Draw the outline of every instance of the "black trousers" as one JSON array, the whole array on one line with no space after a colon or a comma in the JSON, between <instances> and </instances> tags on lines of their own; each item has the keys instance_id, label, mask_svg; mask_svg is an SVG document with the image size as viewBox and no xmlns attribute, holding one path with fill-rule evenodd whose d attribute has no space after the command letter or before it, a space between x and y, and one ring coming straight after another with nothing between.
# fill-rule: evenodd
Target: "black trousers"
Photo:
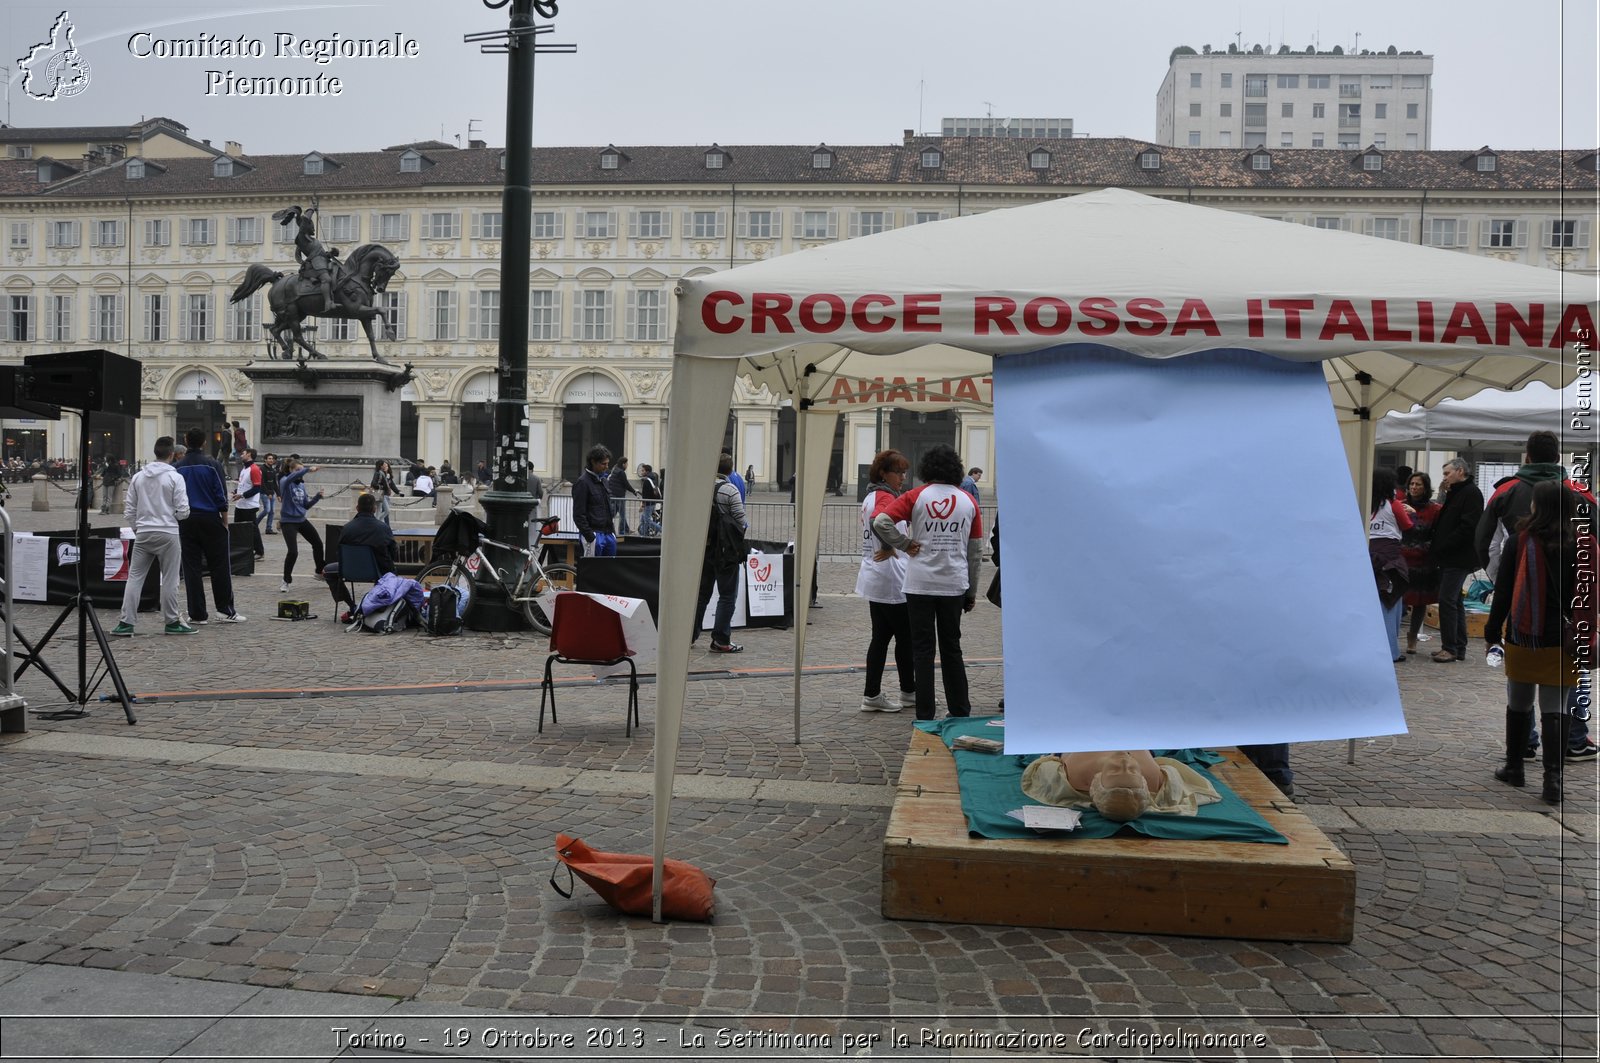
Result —
<instances>
[{"instance_id":1,"label":"black trousers","mask_svg":"<svg viewBox=\"0 0 1600 1063\"><path fill-rule=\"evenodd\" d=\"M322 575L325 565L324 545L320 535L310 521L285 522L280 519L280 529L286 544L286 554L284 562L283 575L284 582L292 582L294 567L299 556L297 537L304 537L311 546L315 574Z\"/></svg>"},{"instance_id":2,"label":"black trousers","mask_svg":"<svg viewBox=\"0 0 1600 1063\"><path fill-rule=\"evenodd\" d=\"M231 571L229 531L220 513L208 511L192 511L191 516L179 522L187 607L190 618L197 621L208 619L201 567L202 559L209 570L214 604L219 614L226 615L235 611Z\"/></svg>"},{"instance_id":3,"label":"black trousers","mask_svg":"<svg viewBox=\"0 0 1600 1063\"><path fill-rule=\"evenodd\" d=\"M900 691L910 691L916 687L909 613L907 603L890 603L869 602L871 633L866 655L866 672L863 693L865 697L872 697L880 693L883 674L887 663L888 645L892 639L895 644L895 657Z\"/></svg>"},{"instance_id":4,"label":"black trousers","mask_svg":"<svg viewBox=\"0 0 1600 1063\"><path fill-rule=\"evenodd\" d=\"M966 594L940 596L907 593L907 600L916 685L916 713L918 720L934 719L934 658L937 651L949 716L962 717L970 715L971 708L968 682L961 647L960 623Z\"/></svg>"}]
</instances>

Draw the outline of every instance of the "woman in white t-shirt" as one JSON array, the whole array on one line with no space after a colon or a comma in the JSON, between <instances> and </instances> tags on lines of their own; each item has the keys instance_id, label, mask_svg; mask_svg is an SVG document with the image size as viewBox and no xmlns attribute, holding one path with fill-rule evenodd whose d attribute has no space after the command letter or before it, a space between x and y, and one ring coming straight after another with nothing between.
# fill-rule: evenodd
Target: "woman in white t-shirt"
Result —
<instances>
[{"instance_id":1,"label":"woman in white t-shirt","mask_svg":"<svg viewBox=\"0 0 1600 1063\"><path fill-rule=\"evenodd\" d=\"M888 506L901 492L910 461L897 450L887 449L876 455L869 469L869 487L860 509L861 557L856 592L868 601L871 627L861 711L896 712L915 705L915 681L909 617L904 588L906 556L880 540L871 526L877 511ZM898 700L892 700L880 690L891 639L895 646L895 657L900 687Z\"/></svg>"},{"instance_id":2,"label":"woman in white t-shirt","mask_svg":"<svg viewBox=\"0 0 1600 1063\"><path fill-rule=\"evenodd\" d=\"M1404 662L1406 657L1400 646L1398 634L1401 614L1404 608L1404 598L1409 585L1409 573L1401 548L1402 533L1412 530L1413 507L1394 498L1395 478L1390 470L1374 470L1369 507L1369 552L1393 660L1396 664Z\"/></svg>"},{"instance_id":3,"label":"woman in white t-shirt","mask_svg":"<svg viewBox=\"0 0 1600 1063\"><path fill-rule=\"evenodd\" d=\"M983 533L977 502L958 486L965 471L955 449L940 443L927 450L919 464L920 486L898 497L874 514L873 529L879 539L907 554L905 586L913 650L917 719L930 721L934 715L933 675L936 650L950 717L970 716L971 706L968 683L960 641L960 616L974 607ZM896 526L903 521L907 530L903 535Z\"/></svg>"}]
</instances>

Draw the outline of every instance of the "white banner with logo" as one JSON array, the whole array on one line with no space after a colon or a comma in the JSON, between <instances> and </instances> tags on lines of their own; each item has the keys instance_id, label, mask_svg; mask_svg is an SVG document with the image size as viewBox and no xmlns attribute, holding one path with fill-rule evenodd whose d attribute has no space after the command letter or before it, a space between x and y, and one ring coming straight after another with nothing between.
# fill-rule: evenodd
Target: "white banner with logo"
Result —
<instances>
[{"instance_id":1,"label":"white banner with logo","mask_svg":"<svg viewBox=\"0 0 1600 1063\"><path fill-rule=\"evenodd\" d=\"M658 641L657 629L644 599L605 594L578 592L619 614L625 644L632 653L633 664L643 673L653 670ZM625 664L597 667L596 676L604 676L628 671Z\"/></svg>"},{"instance_id":2,"label":"white banner with logo","mask_svg":"<svg viewBox=\"0 0 1600 1063\"><path fill-rule=\"evenodd\" d=\"M122 529L122 537L104 540L105 545L104 550L103 578L108 582L126 582L129 576L129 568L133 550L132 533L130 529Z\"/></svg>"},{"instance_id":3,"label":"white banner with logo","mask_svg":"<svg viewBox=\"0 0 1600 1063\"><path fill-rule=\"evenodd\" d=\"M744 565L744 580L749 615L755 617L782 616L784 612L784 555L780 553L768 553L752 552Z\"/></svg>"},{"instance_id":4,"label":"white banner with logo","mask_svg":"<svg viewBox=\"0 0 1600 1063\"><path fill-rule=\"evenodd\" d=\"M14 573L13 595L15 600L43 602L47 600L47 577L49 550L49 538L23 534L13 534L11 562Z\"/></svg>"}]
</instances>

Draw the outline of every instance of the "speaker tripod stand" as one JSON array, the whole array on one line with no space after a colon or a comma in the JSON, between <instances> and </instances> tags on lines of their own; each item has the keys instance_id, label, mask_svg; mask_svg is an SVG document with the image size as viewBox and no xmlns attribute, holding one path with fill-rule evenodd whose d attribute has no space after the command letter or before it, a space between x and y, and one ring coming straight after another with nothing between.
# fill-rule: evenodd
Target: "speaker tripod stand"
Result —
<instances>
[{"instance_id":1,"label":"speaker tripod stand","mask_svg":"<svg viewBox=\"0 0 1600 1063\"><path fill-rule=\"evenodd\" d=\"M52 719L73 719L88 716L87 704L106 677L111 679L128 723L132 725L137 722L132 706L132 700L111 649L108 637L95 610L95 605L87 590L86 563L86 546L90 538L88 504L93 474L90 464L88 410L82 408L78 413L80 420L80 468L75 543L78 554L75 570L75 594L36 644L21 640L27 652L21 655L22 663L15 672L14 679L19 679L30 666L36 666L67 696L70 706L59 711L40 715ZM43 660L42 653L53 637L75 613L77 620L77 685L75 689L67 686ZM92 635L102 659L92 675L89 668L89 640Z\"/></svg>"}]
</instances>

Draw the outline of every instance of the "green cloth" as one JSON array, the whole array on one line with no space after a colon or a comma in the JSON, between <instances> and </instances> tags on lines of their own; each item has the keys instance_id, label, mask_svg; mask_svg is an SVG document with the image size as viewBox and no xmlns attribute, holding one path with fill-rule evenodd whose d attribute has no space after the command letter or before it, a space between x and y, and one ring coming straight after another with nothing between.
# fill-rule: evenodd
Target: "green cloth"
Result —
<instances>
[{"instance_id":1,"label":"green cloth","mask_svg":"<svg viewBox=\"0 0 1600 1063\"><path fill-rule=\"evenodd\" d=\"M1037 757L953 750L962 805L970 836L988 838L1107 838L1126 828L1153 838L1184 840L1219 840L1288 844L1287 840L1206 768L1225 759L1217 753L1203 750L1155 750L1153 754L1181 761L1208 777L1223 800L1201 806L1196 816L1148 813L1126 823L1106 819L1092 810L1083 811L1079 828L1071 832L1036 833L1005 813L1026 805L1042 804L1024 794L1020 786L1024 768ZM957 737L966 735L999 740L1004 738L1003 728L988 726L988 720L1002 717L975 717L916 722L917 727L939 737L949 747Z\"/></svg>"}]
</instances>

